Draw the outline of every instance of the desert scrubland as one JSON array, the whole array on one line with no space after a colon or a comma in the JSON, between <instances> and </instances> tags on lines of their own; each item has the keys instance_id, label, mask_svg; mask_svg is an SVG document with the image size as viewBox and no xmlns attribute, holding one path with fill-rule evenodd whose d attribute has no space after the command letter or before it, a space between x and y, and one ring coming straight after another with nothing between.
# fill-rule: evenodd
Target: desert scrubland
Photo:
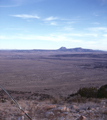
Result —
<instances>
[{"instance_id":1,"label":"desert scrubland","mask_svg":"<svg viewBox=\"0 0 107 120\"><path fill-rule=\"evenodd\" d=\"M80 87L89 86L94 86L98 87L102 85L107 83L107 53L105 52L97 53L99 52L91 53L86 53L88 52L82 53L76 53L51 51L45 52L47 51L0 51L0 84L4 86L5 88L9 90L32 91L46 93L58 95L60 94L63 95L67 95L72 93L79 89Z\"/></svg>"},{"instance_id":2,"label":"desert scrubland","mask_svg":"<svg viewBox=\"0 0 107 120\"><path fill-rule=\"evenodd\" d=\"M103 85L107 84L107 52L73 52L65 51L67 52L61 51L39 51L35 50L29 51L25 50L20 51L16 50L13 51L9 50L0 50L0 84L5 87L5 89L9 91L12 96L21 103L24 108L30 111L28 105L33 104L30 106L35 106L36 108L31 107L31 109L35 109L32 114L30 113L34 120L42 119L46 120L50 119L51 120L75 120L82 115L86 117L82 119L95 120L106 120L107 110L107 99L93 100L85 100L84 104L80 100L78 104L78 95L73 102L68 99L66 103L64 98L71 94L76 93L78 89L85 87L94 87L98 88ZM22 115L21 114L20 111L17 111L14 104L3 91L0 91L0 96L2 100L2 97L6 98L5 103L1 100L0 105L0 114L2 120L14 120ZM7 106L12 112L6 111ZM50 104L51 108L48 108ZM96 108L98 110L95 112ZM4 116L7 114L7 117ZM46 108L43 106L47 106ZM62 98L62 103L61 101Z\"/></svg>"}]
</instances>

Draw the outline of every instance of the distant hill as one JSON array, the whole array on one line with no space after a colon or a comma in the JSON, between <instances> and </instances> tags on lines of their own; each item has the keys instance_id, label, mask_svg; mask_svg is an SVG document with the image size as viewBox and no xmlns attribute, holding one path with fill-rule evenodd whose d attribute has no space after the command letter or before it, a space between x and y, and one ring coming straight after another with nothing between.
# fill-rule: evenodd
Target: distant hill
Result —
<instances>
[{"instance_id":1,"label":"distant hill","mask_svg":"<svg viewBox=\"0 0 107 120\"><path fill-rule=\"evenodd\" d=\"M4 51L18 52L25 52L29 53L33 51L35 51L40 52L38 51L42 52L46 52L50 51L48 52L56 51L69 52L107 52L107 51L98 50L86 49L80 47L74 48L69 48L69 49L65 47L61 47L61 48L54 50L42 49L38 49L26 50L16 49L18 50L13 49L12 51L12 49L8 50L0 50L0 51L4 52L2 51L6 52Z\"/></svg>"},{"instance_id":2,"label":"distant hill","mask_svg":"<svg viewBox=\"0 0 107 120\"><path fill-rule=\"evenodd\" d=\"M76 48L72 48L68 49L66 47L62 47L57 50L59 51L64 51L77 52L104 52L100 50L85 49L80 47Z\"/></svg>"}]
</instances>

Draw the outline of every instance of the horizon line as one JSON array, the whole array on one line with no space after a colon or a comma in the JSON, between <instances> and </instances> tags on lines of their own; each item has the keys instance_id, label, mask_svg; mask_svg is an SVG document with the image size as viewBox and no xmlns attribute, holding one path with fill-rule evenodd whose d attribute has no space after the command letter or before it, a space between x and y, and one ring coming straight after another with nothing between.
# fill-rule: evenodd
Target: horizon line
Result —
<instances>
[{"instance_id":1,"label":"horizon line","mask_svg":"<svg viewBox=\"0 0 107 120\"><path fill-rule=\"evenodd\" d=\"M11 48L7 49L0 49L1 50L24 50L22 51L28 50L30 51L34 50L47 51L54 51L62 49L60 48L65 48L65 50L76 49L76 48L80 49L78 48L83 49L84 49L96 51L106 51L107 53L107 50L95 49L85 48L79 47L69 48L63 47L61 47L57 49L9 49Z\"/></svg>"}]
</instances>

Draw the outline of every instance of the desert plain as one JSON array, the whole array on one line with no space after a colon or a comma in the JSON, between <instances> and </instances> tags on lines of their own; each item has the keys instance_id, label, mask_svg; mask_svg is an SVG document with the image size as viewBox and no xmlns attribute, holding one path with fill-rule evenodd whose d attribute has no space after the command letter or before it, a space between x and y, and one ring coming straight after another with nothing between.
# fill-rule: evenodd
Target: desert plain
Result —
<instances>
[{"instance_id":1,"label":"desert plain","mask_svg":"<svg viewBox=\"0 0 107 120\"><path fill-rule=\"evenodd\" d=\"M29 91L39 93L43 93L55 96L59 95L64 96L74 93L80 88L85 87L91 87L89 86L99 87L102 85L107 84L107 52L78 52L60 51L54 50L56 51L36 50L1 50L0 53L0 83L6 90L29 92Z\"/></svg>"},{"instance_id":2,"label":"desert plain","mask_svg":"<svg viewBox=\"0 0 107 120\"><path fill-rule=\"evenodd\" d=\"M68 51L50 50L0 50L0 85L2 85L19 104L30 116L34 120L107 120L107 99L103 98L104 99L90 98L85 98L80 96L68 97L70 95L77 92L80 88L87 87L94 87L98 88L103 85L107 84L107 52L72 52ZM2 90L0 90L0 120L29 120L18 108L5 92Z\"/></svg>"}]
</instances>

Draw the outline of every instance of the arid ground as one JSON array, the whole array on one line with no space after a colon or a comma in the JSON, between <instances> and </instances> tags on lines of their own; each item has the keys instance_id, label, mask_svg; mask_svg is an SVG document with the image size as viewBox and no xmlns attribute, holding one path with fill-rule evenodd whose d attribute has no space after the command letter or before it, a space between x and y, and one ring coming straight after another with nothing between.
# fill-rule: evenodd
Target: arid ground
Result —
<instances>
[{"instance_id":1,"label":"arid ground","mask_svg":"<svg viewBox=\"0 0 107 120\"><path fill-rule=\"evenodd\" d=\"M86 52L71 52L51 51L38 51L34 50L30 51L15 51L4 50L6 51L1 50L0 53L0 84L6 88L4 89L15 91L25 91L30 92L28 91L39 93L43 93L58 96L56 95L66 96L69 94L76 92L79 88L86 86L92 86L99 87L102 85L107 84L107 52L94 52L90 53Z\"/></svg>"},{"instance_id":2,"label":"arid ground","mask_svg":"<svg viewBox=\"0 0 107 120\"><path fill-rule=\"evenodd\" d=\"M26 110L32 119L33 120L107 120L107 99L101 99L91 98L87 99L80 96L76 96L68 98L69 94L76 93L79 88L87 87L91 87L93 86L98 88L103 85L107 84L107 52L81 52L57 51L59 50L53 51L39 51L35 50L29 51L20 51L16 50L12 51L6 50L5 51L1 50L0 53L0 85L2 85L21 106L25 110ZM0 89L0 120L22 120L22 117L25 117L25 120L28 120L25 115L24 116L11 99L7 96L5 92Z\"/></svg>"}]
</instances>

